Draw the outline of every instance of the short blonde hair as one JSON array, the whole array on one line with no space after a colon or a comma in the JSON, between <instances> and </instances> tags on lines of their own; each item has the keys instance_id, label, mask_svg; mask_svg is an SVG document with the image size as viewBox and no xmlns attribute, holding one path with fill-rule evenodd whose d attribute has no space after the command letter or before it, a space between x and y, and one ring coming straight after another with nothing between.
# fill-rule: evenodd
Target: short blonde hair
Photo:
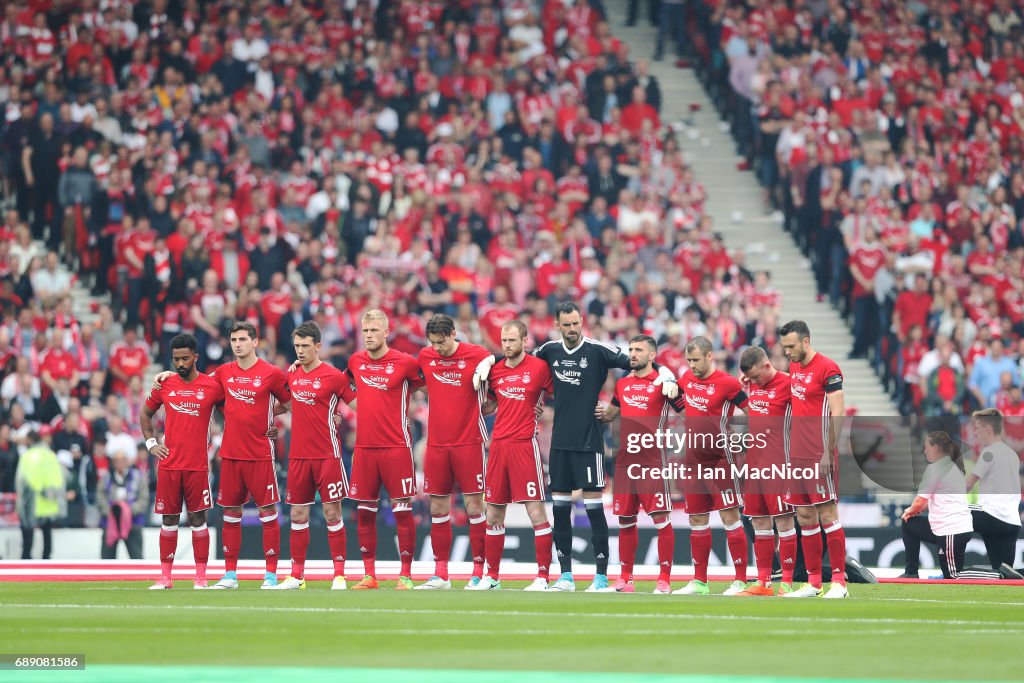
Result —
<instances>
[{"instance_id":1,"label":"short blonde hair","mask_svg":"<svg viewBox=\"0 0 1024 683\"><path fill-rule=\"evenodd\" d=\"M1001 435L1003 430L1003 416L1001 412L994 408L986 408L972 413L972 417L977 423L989 425L996 436Z\"/></svg>"},{"instance_id":2,"label":"short blonde hair","mask_svg":"<svg viewBox=\"0 0 1024 683\"><path fill-rule=\"evenodd\" d=\"M382 321L385 328L389 328L389 320L387 314L379 309L372 309L365 312L362 318L363 321L374 320L378 320Z\"/></svg>"}]
</instances>

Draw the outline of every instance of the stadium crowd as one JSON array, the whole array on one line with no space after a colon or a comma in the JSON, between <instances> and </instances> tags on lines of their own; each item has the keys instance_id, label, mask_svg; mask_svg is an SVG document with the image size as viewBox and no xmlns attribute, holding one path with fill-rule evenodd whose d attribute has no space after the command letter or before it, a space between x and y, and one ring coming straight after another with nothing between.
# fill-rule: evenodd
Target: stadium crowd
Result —
<instances>
[{"instance_id":1,"label":"stadium crowd","mask_svg":"<svg viewBox=\"0 0 1024 683\"><path fill-rule=\"evenodd\" d=\"M535 345L551 338L554 302L580 300L588 315L588 335L621 344L641 330L671 344L662 362L678 371L685 365L680 342L703 333L728 355L750 341L773 341L778 303L767 273L750 273L740 252L727 252L702 209L705 197L669 127L660 120L660 84L611 32L600 2L450 2L249 3L155 2L7 3L0 32L6 61L0 66L5 212L0 244L4 311L0 345L4 365L2 453L23 452L35 438L49 439L70 474L68 522L83 524L115 452L150 470L138 425L149 363L165 360L169 338L182 331L197 334L205 371L231 359L225 332L235 319L252 320L262 332L261 355L284 367L293 360L289 332L305 318L318 322L335 365L359 349L358 318L366 308L381 308L392 316L393 347L415 353L425 345L424 322L433 311L450 313L469 340L497 349L501 321L522 314ZM76 280L98 295L88 322L78 321L69 294ZM12 488L14 455L4 455L2 489ZM424 403L415 412L422 433Z\"/></svg>"},{"instance_id":2,"label":"stadium crowd","mask_svg":"<svg viewBox=\"0 0 1024 683\"><path fill-rule=\"evenodd\" d=\"M706 84L732 125L744 166L752 165L763 185L766 210L775 210L814 266L819 300L827 298L851 323L856 339L850 357L870 357L905 414L964 415L977 408L996 407L1011 418L1024 415L1020 389L1024 344L1024 175L1021 135L1024 124L1024 60L1021 3L1002 0L964 2L867 2L754 0L746 3L694 2L689 31Z\"/></svg>"}]
</instances>

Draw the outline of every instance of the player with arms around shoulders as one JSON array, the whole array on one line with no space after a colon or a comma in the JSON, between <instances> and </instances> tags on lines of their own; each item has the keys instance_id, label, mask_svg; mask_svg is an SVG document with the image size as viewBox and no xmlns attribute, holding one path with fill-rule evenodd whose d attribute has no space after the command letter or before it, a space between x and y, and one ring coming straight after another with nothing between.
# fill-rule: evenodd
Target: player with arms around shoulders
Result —
<instances>
[{"instance_id":1,"label":"player with arms around shoulders","mask_svg":"<svg viewBox=\"0 0 1024 683\"><path fill-rule=\"evenodd\" d=\"M275 465L275 442L268 435L273 428L273 400L287 404L290 400L285 372L256 355L259 342L257 328L249 321L237 321L230 327L229 338L235 361L218 367L211 376L220 382L225 398L223 409L225 424L220 452L221 468L216 502L223 508L223 544L226 568L225 575L211 588L218 589L236 589L238 585L236 572L241 543L242 508L251 497L259 508L266 565L263 589L273 588L278 583L276 575L280 549L280 531L277 508L280 498ZM162 372L154 379L154 388L158 389L174 373Z\"/></svg>"},{"instance_id":2,"label":"player with arms around shoulders","mask_svg":"<svg viewBox=\"0 0 1024 683\"><path fill-rule=\"evenodd\" d=\"M832 576L831 587L824 597L832 599L848 597L845 575L845 534L838 517L838 467L834 459L845 413L842 371L834 361L812 349L809 326L804 321L793 320L780 327L779 337L790 363L792 422L790 445L790 458L794 468L819 466L817 478L793 480L790 487L790 502L796 509L797 521L801 529L801 544L809 582L784 597L793 598L815 597L822 594L822 529L827 536Z\"/></svg>"},{"instance_id":3,"label":"player with arms around shoulders","mask_svg":"<svg viewBox=\"0 0 1024 683\"><path fill-rule=\"evenodd\" d=\"M657 341L649 335L637 335L629 341L629 357L632 373L617 381L611 405L598 404L596 414L603 422L611 422L621 416L620 445L616 460L613 511L619 518L619 554L621 562L621 575L614 588L617 592L634 593L633 570L638 542L637 517L641 507L650 515L658 532L659 575L654 594L669 594L675 538L671 522L671 502L668 479L644 474L644 468L666 469L668 464L664 449L645 449L639 446L643 436L665 428L670 405L676 412L683 411L684 404L681 398L668 400L653 382L657 375L652 366L657 353Z\"/></svg>"},{"instance_id":4,"label":"player with arms around shoulders","mask_svg":"<svg viewBox=\"0 0 1024 683\"><path fill-rule=\"evenodd\" d=\"M299 365L287 378L291 396L292 430L288 468L286 503L290 505L291 534L290 538L291 574L274 589L282 590L305 589L304 568L308 549L310 509L318 492L322 502L334 572L331 590L345 590L347 586L344 571L347 538L342 516L341 503L348 490L348 481L341 458L341 448L334 417L340 401L354 407L356 396L347 374L320 360L321 330L315 323L309 321L299 324L292 333L293 345Z\"/></svg>"},{"instance_id":5,"label":"player with arms around shoulders","mask_svg":"<svg viewBox=\"0 0 1024 683\"><path fill-rule=\"evenodd\" d=\"M684 460L687 476L684 483L685 499L691 529L690 540L695 578L673 593L689 595L709 595L708 566L712 543L710 512L717 511L725 528L728 548L734 565L735 579L723 595L734 596L745 589L748 558L748 545L739 510L742 500L739 485L731 470L733 459L730 444L721 442L728 436L729 421L736 409L746 410L749 401L738 379L713 366L713 345L706 337L695 337L684 347L689 371L681 378L685 407L687 449Z\"/></svg>"},{"instance_id":6,"label":"player with arms around shoulders","mask_svg":"<svg viewBox=\"0 0 1024 683\"><path fill-rule=\"evenodd\" d=\"M189 334L179 334L171 340L171 360L177 374L166 381L160 390L152 391L141 411L140 424L147 450L159 459L155 503L155 512L163 516L159 540L161 563L161 578L150 589L172 589L172 567L177 544L179 516L184 502L192 532L192 540L196 571L194 588L207 589L206 568L209 556L209 534L206 522L206 511L212 507L212 495L209 477L209 452L210 420L215 406L223 401L223 393L219 383L209 376L200 374L196 368L198 356L196 338ZM162 406L165 411L164 444L160 443L154 434L153 417Z\"/></svg>"},{"instance_id":7,"label":"player with arms around shoulders","mask_svg":"<svg viewBox=\"0 0 1024 683\"><path fill-rule=\"evenodd\" d=\"M486 475L487 523L485 551L487 562L487 574L473 590L500 590L500 562L504 547L505 535L504 522L508 503L524 503L534 530L538 574L525 591L547 591L552 551L552 535L544 503L543 465L536 436L538 431L538 413L536 409L553 388L551 375L547 363L525 352L524 343L528 334L527 326L521 320L512 320L501 327L502 358L491 370L488 382L489 399L483 411L497 410Z\"/></svg>"},{"instance_id":8,"label":"player with arms around shoulders","mask_svg":"<svg viewBox=\"0 0 1024 683\"><path fill-rule=\"evenodd\" d=\"M747 450L746 463L749 471L756 468L763 470L788 463L788 449L791 413L790 375L774 368L762 347L750 346L740 356L740 367L748 398L749 434L763 437L763 443L753 440ZM775 549L775 534L772 523L778 531L780 563L782 570L780 594L792 592L792 579L795 566L797 541L793 509L785 500L788 494L788 481L783 477L773 476L769 478L748 477L744 487L743 512L750 518L754 531L754 551L758 580L737 595L742 596L772 596L771 573Z\"/></svg>"},{"instance_id":9,"label":"player with arms around shoulders","mask_svg":"<svg viewBox=\"0 0 1024 683\"><path fill-rule=\"evenodd\" d=\"M601 496L605 485L603 426L595 415L599 394L611 369L629 370L629 356L613 346L585 337L582 331L583 320L577 305L567 301L556 308L555 317L562 339L544 344L533 355L548 363L554 382L554 420L549 466L554 518L554 542L563 574L550 588L559 591L575 591L575 584L572 574L572 492L581 488L592 531L592 541L596 564L596 575L587 592L614 592L607 580L608 550L608 527ZM672 399L679 393L674 377L669 369L656 366L662 391ZM476 374L479 381L486 380L493 361L492 357L483 361Z\"/></svg>"},{"instance_id":10,"label":"player with arms around shoulders","mask_svg":"<svg viewBox=\"0 0 1024 683\"><path fill-rule=\"evenodd\" d=\"M426 333L430 346L422 350L418 357L419 368L425 381L429 405L426 452L424 459L424 492L430 496L431 520L431 540L435 563L435 575L416 589L450 589L448 566L452 542L450 514L454 485L458 483L470 523L469 533L474 572L466 589L472 588L480 583L484 571L485 523L483 496L486 429L482 414L483 392L474 388L472 377L477 365L492 353L478 345L457 341L454 321L448 315L436 314L427 322Z\"/></svg>"},{"instance_id":11,"label":"player with arms around shoulders","mask_svg":"<svg viewBox=\"0 0 1024 683\"><path fill-rule=\"evenodd\" d=\"M425 385L417 360L409 355L388 347L387 338L390 332L388 316L382 311L373 308L362 316L362 334L365 349L350 356L348 370L360 399L356 420L356 442L352 463L352 473L349 497L357 502L357 531L366 576L353 589L370 590L379 588L375 568L377 537L376 517L382 487L386 489L391 499L397 531L401 568L396 590L412 589L411 571L416 532L411 501L416 492L416 475L407 415L411 393Z\"/></svg>"}]
</instances>

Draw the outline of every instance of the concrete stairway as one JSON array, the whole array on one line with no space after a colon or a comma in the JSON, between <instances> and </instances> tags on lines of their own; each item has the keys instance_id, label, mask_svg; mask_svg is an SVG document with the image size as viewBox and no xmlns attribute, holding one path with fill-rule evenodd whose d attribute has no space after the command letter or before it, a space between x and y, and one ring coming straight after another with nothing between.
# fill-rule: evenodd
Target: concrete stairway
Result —
<instances>
[{"instance_id":1,"label":"concrete stairway","mask_svg":"<svg viewBox=\"0 0 1024 683\"><path fill-rule=\"evenodd\" d=\"M738 170L734 144L693 70L675 68L673 59L667 57L663 62L652 62L651 73L658 78L662 93L662 121L681 129L680 141L699 181L707 188L706 210L714 217L715 229L723 234L729 249L745 248L750 269L771 271L774 285L782 294L781 322L793 319L804 319L810 327L815 348L838 362L844 371L847 406L856 407L859 415L896 416L898 412L867 361L845 359L853 343L852 334L841 318L828 304L815 302L816 287L809 264L778 221L765 214L760 187L753 173ZM656 34L643 15L636 27L625 27L626 1L606 2L615 35L628 43L633 58L648 58L652 55ZM690 112L691 103L701 107L695 114Z\"/></svg>"}]
</instances>

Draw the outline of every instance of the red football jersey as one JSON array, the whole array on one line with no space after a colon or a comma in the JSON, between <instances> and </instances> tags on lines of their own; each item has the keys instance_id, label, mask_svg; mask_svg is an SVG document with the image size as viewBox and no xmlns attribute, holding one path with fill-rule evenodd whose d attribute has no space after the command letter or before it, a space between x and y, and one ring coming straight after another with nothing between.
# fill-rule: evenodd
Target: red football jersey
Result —
<instances>
[{"instance_id":1,"label":"red football jersey","mask_svg":"<svg viewBox=\"0 0 1024 683\"><path fill-rule=\"evenodd\" d=\"M790 375L780 371L763 387L753 383L747 387L749 424L747 432L755 437L763 436L764 447L761 446L762 441L753 441L747 451L748 463L765 462L769 464L782 464L788 460L789 434L792 408L791 403Z\"/></svg>"},{"instance_id":2,"label":"red football jersey","mask_svg":"<svg viewBox=\"0 0 1024 683\"><path fill-rule=\"evenodd\" d=\"M222 458L240 460L266 460L275 456L274 441L265 435L273 422L273 397L282 403L291 401L285 373L267 361L260 359L246 371L235 361L219 367L211 374L221 383L225 397L224 413L225 425L220 453Z\"/></svg>"},{"instance_id":3,"label":"red football jersey","mask_svg":"<svg viewBox=\"0 0 1024 683\"><path fill-rule=\"evenodd\" d=\"M667 419L670 405L677 413L685 409L684 398L680 396L673 400L668 399L663 395L659 386L654 384L659 374L653 371L644 377L624 376L617 381L611 404L619 407L622 424L620 440L620 450L625 446L628 435L635 433L653 433L657 430L664 429Z\"/></svg>"},{"instance_id":4,"label":"red football jersey","mask_svg":"<svg viewBox=\"0 0 1024 683\"><path fill-rule=\"evenodd\" d=\"M816 353L808 364L791 363L790 367L793 423L791 433L790 457L794 459L807 460L820 460L827 446L831 415L826 394L842 389L843 376L839 367L834 361L820 353Z\"/></svg>"},{"instance_id":5,"label":"red football jersey","mask_svg":"<svg viewBox=\"0 0 1024 683\"><path fill-rule=\"evenodd\" d=\"M411 446L411 439L408 428L407 415L410 393L425 385L416 358L390 348L385 355L374 361L364 349L352 355L348 364L348 373L353 379L359 399L356 421L356 446L364 448L384 448Z\"/></svg>"},{"instance_id":6,"label":"red football jersey","mask_svg":"<svg viewBox=\"0 0 1024 683\"><path fill-rule=\"evenodd\" d=\"M224 401L224 395L220 383L210 376L201 374L191 382L186 382L176 374L166 380L159 391L152 391L146 402L148 408L154 412L164 405L165 410L164 445L171 451L167 458L159 463L159 468L169 470L207 471L209 458L210 420L214 407Z\"/></svg>"},{"instance_id":7,"label":"red football jersey","mask_svg":"<svg viewBox=\"0 0 1024 683\"><path fill-rule=\"evenodd\" d=\"M720 443L719 435L726 433L728 422L736 407L746 408L747 404L747 397L739 380L726 372L715 369L707 377L698 379L689 371L680 380L680 388L684 397L688 449L687 454L692 457L717 458L725 457L725 449L711 446Z\"/></svg>"},{"instance_id":8,"label":"red football jersey","mask_svg":"<svg viewBox=\"0 0 1024 683\"><path fill-rule=\"evenodd\" d=\"M499 361L492 367L488 381L490 394L497 400L497 412L492 435L492 441L530 440L537 434L538 426L535 410L536 405L543 399L544 393L553 393L553 382L548 363L530 354L526 354L523 360L513 368L508 367L505 358Z\"/></svg>"},{"instance_id":9,"label":"red football jersey","mask_svg":"<svg viewBox=\"0 0 1024 683\"><path fill-rule=\"evenodd\" d=\"M339 401L350 403L356 399L356 392L352 389L349 375L322 361L314 370L308 372L300 366L289 375L288 382L292 399L292 435L290 447L290 458L298 460L341 458L341 448L333 418Z\"/></svg>"},{"instance_id":10,"label":"red football jersey","mask_svg":"<svg viewBox=\"0 0 1024 683\"><path fill-rule=\"evenodd\" d=\"M487 440L487 430L481 412L483 394L473 389L472 377L478 362L492 354L483 347L465 342L460 342L452 356L446 357L440 355L431 347L424 348L419 354L418 361L426 386L430 409L428 414L427 445L446 446L481 444Z\"/></svg>"}]
</instances>

